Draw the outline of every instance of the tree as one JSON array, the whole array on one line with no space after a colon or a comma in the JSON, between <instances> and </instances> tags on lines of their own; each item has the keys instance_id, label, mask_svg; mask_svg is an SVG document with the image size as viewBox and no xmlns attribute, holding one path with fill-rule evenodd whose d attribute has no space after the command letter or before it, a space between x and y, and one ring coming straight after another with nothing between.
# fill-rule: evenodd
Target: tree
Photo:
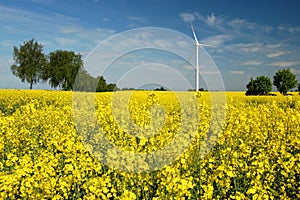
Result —
<instances>
[{"instance_id":1,"label":"tree","mask_svg":"<svg viewBox=\"0 0 300 200\"><path fill-rule=\"evenodd\" d=\"M103 92L108 91L106 89L107 83L106 85L106 81L103 76L101 76L97 78L98 82L97 85L96 92Z\"/></svg>"},{"instance_id":2,"label":"tree","mask_svg":"<svg viewBox=\"0 0 300 200\"><path fill-rule=\"evenodd\" d=\"M43 46L37 42L32 39L28 41L25 41L22 46L21 44L18 50L18 48L14 46L13 53L13 59L15 63L10 68L13 74L19 78L20 78L22 82L26 82L30 84L30 90L34 86L32 85L37 83L41 80L45 80L44 73L45 68L47 65L47 61L46 57L43 52Z\"/></svg>"},{"instance_id":3,"label":"tree","mask_svg":"<svg viewBox=\"0 0 300 200\"><path fill-rule=\"evenodd\" d=\"M246 90L246 95L267 95L272 89L272 83L269 77L264 76L260 76L255 79L251 78L250 82L246 85L247 91Z\"/></svg>"},{"instance_id":4,"label":"tree","mask_svg":"<svg viewBox=\"0 0 300 200\"><path fill-rule=\"evenodd\" d=\"M116 86L117 85L112 83L108 84L107 85L105 78L102 76L101 76L97 78L98 83L97 84L96 92L110 92L114 91L118 89Z\"/></svg>"},{"instance_id":5,"label":"tree","mask_svg":"<svg viewBox=\"0 0 300 200\"><path fill-rule=\"evenodd\" d=\"M117 84L109 83L106 87L106 91L111 92L118 90L117 86L115 85Z\"/></svg>"},{"instance_id":6,"label":"tree","mask_svg":"<svg viewBox=\"0 0 300 200\"><path fill-rule=\"evenodd\" d=\"M168 90L163 87L158 88L154 89L154 91L166 91Z\"/></svg>"},{"instance_id":7,"label":"tree","mask_svg":"<svg viewBox=\"0 0 300 200\"><path fill-rule=\"evenodd\" d=\"M46 71L46 75L45 75L49 80L50 85L55 88L60 87L64 90L73 90L73 87L78 71L83 64L83 62L80 54L76 54L72 51L56 50L55 52L51 52L49 56L50 58L49 66L48 66Z\"/></svg>"},{"instance_id":8,"label":"tree","mask_svg":"<svg viewBox=\"0 0 300 200\"><path fill-rule=\"evenodd\" d=\"M283 70L278 70L275 74L273 82L274 86L276 86L277 90L282 94L286 94L291 89L296 87L298 82L297 83L296 75L291 72L290 69L281 69Z\"/></svg>"}]
</instances>

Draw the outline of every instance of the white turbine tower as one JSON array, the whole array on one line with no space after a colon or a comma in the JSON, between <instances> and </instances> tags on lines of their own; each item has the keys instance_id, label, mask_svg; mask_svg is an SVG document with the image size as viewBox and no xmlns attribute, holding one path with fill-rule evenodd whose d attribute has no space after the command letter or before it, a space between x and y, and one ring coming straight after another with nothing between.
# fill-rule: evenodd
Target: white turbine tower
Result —
<instances>
[{"instance_id":1,"label":"white turbine tower","mask_svg":"<svg viewBox=\"0 0 300 200\"><path fill-rule=\"evenodd\" d=\"M199 62L198 47L201 46L214 47L214 46L206 44L199 43L196 36L193 25L192 27L192 31L194 36L196 49L195 53L196 55L196 91L200 90L199 89Z\"/></svg>"}]
</instances>

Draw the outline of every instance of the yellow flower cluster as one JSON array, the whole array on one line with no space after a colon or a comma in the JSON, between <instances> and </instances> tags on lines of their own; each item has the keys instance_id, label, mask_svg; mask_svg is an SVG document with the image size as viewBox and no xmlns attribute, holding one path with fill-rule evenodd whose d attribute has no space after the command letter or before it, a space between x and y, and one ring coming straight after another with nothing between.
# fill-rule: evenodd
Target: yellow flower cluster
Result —
<instances>
[{"instance_id":1,"label":"yellow flower cluster","mask_svg":"<svg viewBox=\"0 0 300 200\"><path fill-rule=\"evenodd\" d=\"M89 95L85 96L80 103L85 104L87 109L75 110L74 97L73 92L47 91L0 90L0 199L171 199L300 199L300 97L296 94L289 96L276 96L250 97L238 92L226 92L226 117L220 135L215 135L212 148L204 157L199 155L206 147L202 145L210 128L215 122L212 116L212 95L207 92L195 95L188 93L157 92L143 91L130 93L120 92L125 99L114 98L115 93L98 93L89 97L95 98L94 105L89 105L85 100ZM142 155L158 151L173 142L180 144L176 139L176 135L182 128L184 122L189 128L185 133L195 130L195 136L188 147L175 161L167 160L169 164L153 171ZM195 97L198 104L199 120L193 120L197 117L192 111L187 118L184 111L192 108L190 95ZM105 138L120 149L106 148L100 145ZM139 156L125 157L121 160L116 160L122 150ZM177 100L180 95L185 96L186 101L184 105ZM135 168L137 174L119 169ZM98 119L94 123L90 107ZM74 120L75 115L82 116L81 121ZM125 165L116 170L115 165ZM142 130L147 130L147 134L143 135ZM100 129L96 128L95 123L99 125ZM185 121L190 119L190 124ZM99 134L98 130L105 134Z\"/></svg>"}]
</instances>

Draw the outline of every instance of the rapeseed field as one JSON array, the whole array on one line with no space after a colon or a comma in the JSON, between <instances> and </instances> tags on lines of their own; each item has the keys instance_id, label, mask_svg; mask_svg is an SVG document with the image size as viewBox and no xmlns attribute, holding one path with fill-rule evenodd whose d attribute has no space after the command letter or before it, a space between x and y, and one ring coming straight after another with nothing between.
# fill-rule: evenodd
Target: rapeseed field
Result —
<instances>
[{"instance_id":1,"label":"rapeseed field","mask_svg":"<svg viewBox=\"0 0 300 200\"><path fill-rule=\"evenodd\" d=\"M226 102L219 107L212 104L213 94L206 91L195 95L191 92L155 92L147 91L85 94L80 101L74 103L74 92L54 91L0 90L0 199L300 199L300 97L296 92L289 96L268 96L250 97L241 92L225 92ZM156 159L146 156L163 149L171 142L177 151L165 148L165 152L171 152L177 159L167 157ZM220 119L221 127L218 133L209 129ZM126 155L120 158L120 152L132 152ZM94 98L94 104L90 104L87 98ZM184 136L179 139L175 137L180 132ZM103 141L108 141L109 147L104 147ZM87 106L75 109L79 104ZM119 150L111 147L113 143ZM147 130L146 136L141 130ZM183 95L182 101L177 99ZM197 105L193 104L196 98ZM192 111L197 109L197 113Z\"/></svg>"}]
</instances>

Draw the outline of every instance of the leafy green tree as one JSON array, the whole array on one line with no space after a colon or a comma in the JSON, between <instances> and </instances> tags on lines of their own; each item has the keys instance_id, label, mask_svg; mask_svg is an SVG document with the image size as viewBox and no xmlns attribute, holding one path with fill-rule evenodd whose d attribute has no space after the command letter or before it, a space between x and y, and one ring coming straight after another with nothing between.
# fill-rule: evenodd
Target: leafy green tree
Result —
<instances>
[{"instance_id":1,"label":"leafy green tree","mask_svg":"<svg viewBox=\"0 0 300 200\"><path fill-rule=\"evenodd\" d=\"M102 76L101 76L97 78L98 82L96 90L96 92L111 92L117 90L116 84L110 83L111 84L107 84L105 78Z\"/></svg>"},{"instance_id":2,"label":"leafy green tree","mask_svg":"<svg viewBox=\"0 0 300 200\"><path fill-rule=\"evenodd\" d=\"M19 78L20 78L22 82L26 82L30 84L30 89L32 89L33 85L41 81L41 80L45 80L44 74L45 68L47 65L47 59L43 52L43 46L37 42L32 39L28 41L26 41L18 48L14 46L13 53L13 59L15 63L10 68L13 74Z\"/></svg>"},{"instance_id":3,"label":"leafy green tree","mask_svg":"<svg viewBox=\"0 0 300 200\"><path fill-rule=\"evenodd\" d=\"M96 90L96 92L103 92L107 91L107 87L106 89L107 84L105 78L102 76L101 76L97 78L98 82Z\"/></svg>"},{"instance_id":4,"label":"leafy green tree","mask_svg":"<svg viewBox=\"0 0 300 200\"><path fill-rule=\"evenodd\" d=\"M264 76L260 76L255 79L251 78L250 82L246 85L247 91L246 90L246 95L267 95L272 89L272 83L269 77Z\"/></svg>"},{"instance_id":5,"label":"leafy green tree","mask_svg":"<svg viewBox=\"0 0 300 200\"><path fill-rule=\"evenodd\" d=\"M290 90L296 87L298 83L297 78L296 80L296 75L291 72L290 69L281 69L283 70L278 70L275 74L273 82L274 86L276 86L277 90L282 94L285 94Z\"/></svg>"},{"instance_id":6,"label":"leafy green tree","mask_svg":"<svg viewBox=\"0 0 300 200\"><path fill-rule=\"evenodd\" d=\"M50 60L49 65L46 71L46 75L45 75L49 80L50 85L55 88L59 87L63 89L64 90L73 90L73 87L78 71L83 64L83 62L80 54L75 54L73 51L57 50L55 52L51 52L49 56Z\"/></svg>"},{"instance_id":7,"label":"leafy green tree","mask_svg":"<svg viewBox=\"0 0 300 200\"><path fill-rule=\"evenodd\" d=\"M109 83L111 84L107 84L106 89L106 91L111 92L116 91L114 90L118 90L117 86L115 85L117 84Z\"/></svg>"}]
</instances>

